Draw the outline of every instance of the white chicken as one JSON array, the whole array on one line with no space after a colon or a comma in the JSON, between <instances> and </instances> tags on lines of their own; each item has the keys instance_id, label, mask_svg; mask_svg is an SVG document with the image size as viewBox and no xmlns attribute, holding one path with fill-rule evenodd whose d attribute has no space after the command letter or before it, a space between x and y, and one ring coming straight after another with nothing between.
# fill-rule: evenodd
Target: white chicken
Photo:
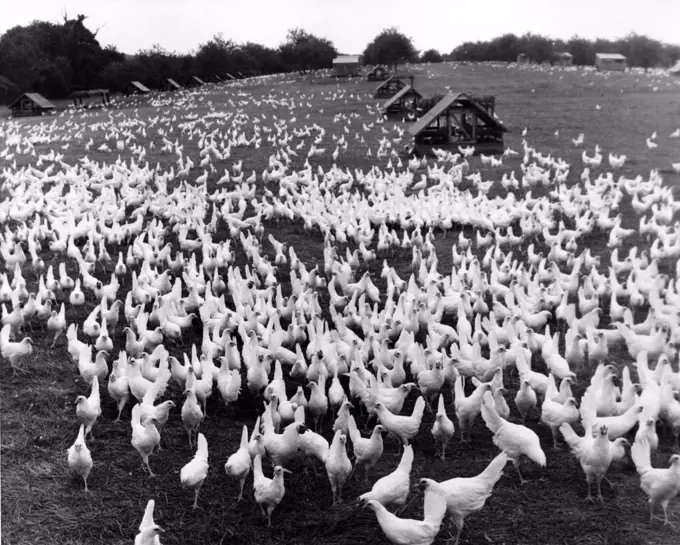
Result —
<instances>
[{"instance_id":1,"label":"white chicken","mask_svg":"<svg viewBox=\"0 0 680 545\"><path fill-rule=\"evenodd\" d=\"M79 430L78 435L74 443L68 450L68 464L71 470L78 474L83 479L85 487L85 492L88 492L87 479L93 466L91 454L85 442L85 424L81 424Z\"/></svg>"},{"instance_id":2,"label":"white chicken","mask_svg":"<svg viewBox=\"0 0 680 545\"><path fill-rule=\"evenodd\" d=\"M194 510L198 505L197 503L200 489L207 475L209 466L208 461L208 444L206 438L202 433L198 433L197 442L197 449L193 459L183 467L180 472L180 480L183 487L187 487L193 489L195 493L193 506Z\"/></svg>"}]
</instances>

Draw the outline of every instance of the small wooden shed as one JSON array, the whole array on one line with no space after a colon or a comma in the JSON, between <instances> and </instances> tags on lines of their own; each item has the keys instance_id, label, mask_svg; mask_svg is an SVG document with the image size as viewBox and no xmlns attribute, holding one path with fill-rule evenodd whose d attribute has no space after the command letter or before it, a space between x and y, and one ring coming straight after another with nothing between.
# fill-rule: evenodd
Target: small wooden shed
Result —
<instances>
[{"instance_id":1,"label":"small wooden shed","mask_svg":"<svg viewBox=\"0 0 680 545\"><path fill-rule=\"evenodd\" d=\"M530 56L522 53L518 55L517 59L517 63L522 64L530 64L532 61Z\"/></svg>"},{"instance_id":2,"label":"small wooden shed","mask_svg":"<svg viewBox=\"0 0 680 545\"><path fill-rule=\"evenodd\" d=\"M164 81L162 90L165 91L173 91L178 90L182 88L182 86L173 79L169 78L168 78Z\"/></svg>"},{"instance_id":3,"label":"small wooden shed","mask_svg":"<svg viewBox=\"0 0 680 545\"><path fill-rule=\"evenodd\" d=\"M414 139L413 152L421 154L430 154L436 148L440 148L455 151L461 146L475 146L475 153L502 153L504 149L503 137L505 132L510 132L487 109L476 101L469 95L462 93L449 93L412 126L407 130Z\"/></svg>"},{"instance_id":4,"label":"small wooden shed","mask_svg":"<svg viewBox=\"0 0 680 545\"><path fill-rule=\"evenodd\" d=\"M419 92L409 85L402 88L393 96L386 101L380 108L381 113L388 116L408 114L415 116L417 107L418 100L422 98L422 96Z\"/></svg>"},{"instance_id":5,"label":"small wooden shed","mask_svg":"<svg viewBox=\"0 0 680 545\"><path fill-rule=\"evenodd\" d=\"M229 81L235 81L236 79L232 74L228 73L225 74L225 79Z\"/></svg>"},{"instance_id":6,"label":"small wooden shed","mask_svg":"<svg viewBox=\"0 0 680 545\"><path fill-rule=\"evenodd\" d=\"M85 103L92 103L89 101L100 99L103 106L108 106L110 103L110 93L109 89L91 89L87 90L80 90L73 93L72 96L74 102L74 106L84 106ZM85 101L83 99L91 99Z\"/></svg>"},{"instance_id":7,"label":"small wooden shed","mask_svg":"<svg viewBox=\"0 0 680 545\"><path fill-rule=\"evenodd\" d=\"M376 89L374 93L374 98L390 98L407 85L406 81L409 81L411 87L414 87L414 76L411 74L394 74L380 84Z\"/></svg>"},{"instance_id":8,"label":"small wooden shed","mask_svg":"<svg viewBox=\"0 0 680 545\"><path fill-rule=\"evenodd\" d=\"M678 60L669 70L669 74L675 76L680 76L680 60Z\"/></svg>"},{"instance_id":9,"label":"small wooden shed","mask_svg":"<svg viewBox=\"0 0 680 545\"><path fill-rule=\"evenodd\" d=\"M125 89L124 92L125 95L137 95L146 94L150 93L150 89L140 82L138 81L131 81Z\"/></svg>"},{"instance_id":10,"label":"small wooden shed","mask_svg":"<svg viewBox=\"0 0 680 545\"><path fill-rule=\"evenodd\" d=\"M387 68L383 66L374 66L368 73L366 77L367 81L383 81L389 77L389 72Z\"/></svg>"},{"instance_id":11,"label":"small wooden shed","mask_svg":"<svg viewBox=\"0 0 680 545\"><path fill-rule=\"evenodd\" d=\"M557 52L553 54L553 64L557 66L573 66L573 55L568 52Z\"/></svg>"},{"instance_id":12,"label":"small wooden shed","mask_svg":"<svg viewBox=\"0 0 680 545\"><path fill-rule=\"evenodd\" d=\"M193 88L201 86L205 84L205 82L200 78L196 76L191 76L186 83L185 86L189 88Z\"/></svg>"},{"instance_id":13,"label":"small wooden shed","mask_svg":"<svg viewBox=\"0 0 680 545\"><path fill-rule=\"evenodd\" d=\"M595 64L598 70L605 71L625 71L627 67L627 59L624 55L617 53L596 53Z\"/></svg>"},{"instance_id":14,"label":"small wooden shed","mask_svg":"<svg viewBox=\"0 0 680 545\"><path fill-rule=\"evenodd\" d=\"M9 107L13 117L36 115L41 115L54 110L55 106L40 94L36 93L24 93L13 102Z\"/></svg>"},{"instance_id":15,"label":"small wooden shed","mask_svg":"<svg viewBox=\"0 0 680 545\"><path fill-rule=\"evenodd\" d=\"M334 70L334 75L337 77L353 77L359 75L359 63L360 59L358 55L340 55L332 61Z\"/></svg>"}]
</instances>

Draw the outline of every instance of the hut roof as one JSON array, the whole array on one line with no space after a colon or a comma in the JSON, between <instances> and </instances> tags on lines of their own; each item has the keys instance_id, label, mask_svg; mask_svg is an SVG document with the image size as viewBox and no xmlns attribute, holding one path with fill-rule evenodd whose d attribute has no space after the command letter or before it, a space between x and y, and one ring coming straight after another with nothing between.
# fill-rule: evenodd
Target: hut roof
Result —
<instances>
[{"instance_id":1,"label":"hut roof","mask_svg":"<svg viewBox=\"0 0 680 545\"><path fill-rule=\"evenodd\" d=\"M674 66L669 69L669 73L673 75L680 75L680 60L678 60L675 64Z\"/></svg>"},{"instance_id":2,"label":"hut roof","mask_svg":"<svg viewBox=\"0 0 680 545\"><path fill-rule=\"evenodd\" d=\"M144 93L149 93L150 89L140 82L138 81L132 81L131 80L130 85L136 88L140 91Z\"/></svg>"},{"instance_id":3,"label":"hut roof","mask_svg":"<svg viewBox=\"0 0 680 545\"><path fill-rule=\"evenodd\" d=\"M358 64L360 56L356 55L340 55L331 61L334 65L336 64Z\"/></svg>"},{"instance_id":4,"label":"hut roof","mask_svg":"<svg viewBox=\"0 0 680 545\"><path fill-rule=\"evenodd\" d=\"M415 93L418 97L422 97L422 95L410 85L406 85L406 86L402 88L394 95L390 98L382 105L381 110L385 110L395 103L404 96L409 93Z\"/></svg>"},{"instance_id":5,"label":"hut roof","mask_svg":"<svg viewBox=\"0 0 680 545\"><path fill-rule=\"evenodd\" d=\"M109 89L91 89L87 90L81 90L73 92L71 96L77 97L81 97L98 96L104 94L109 94Z\"/></svg>"},{"instance_id":6,"label":"hut roof","mask_svg":"<svg viewBox=\"0 0 680 545\"><path fill-rule=\"evenodd\" d=\"M10 106L10 108L15 104L19 102L23 97L26 97L42 108L47 109L52 109L56 107L39 93L30 93L26 92L28 93L24 93L13 102Z\"/></svg>"},{"instance_id":7,"label":"hut roof","mask_svg":"<svg viewBox=\"0 0 680 545\"><path fill-rule=\"evenodd\" d=\"M174 80L170 78L167 78L166 81L168 83L173 87L177 89L181 89L181 85L179 84Z\"/></svg>"},{"instance_id":8,"label":"hut roof","mask_svg":"<svg viewBox=\"0 0 680 545\"><path fill-rule=\"evenodd\" d=\"M619 53L596 53L596 57L605 60L626 60L625 56Z\"/></svg>"},{"instance_id":9,"label":"hut roof","mask_svg":"<svg viewBox=\"0 0 680 545\"><path fill-rule=\"evenodd\" d=\"M416 136L448 108L456 102L461 102L465 106L472 106L476 111L478 117L488 125L496 126L504 132L508 132L507 128L490 114L480 105L464 93L449 93L444 97L431 109L408 129L409 134Z\"/></svg>"},{"instance_id":10,"label":"hut roof","mask_svg":"<svg viewBox=\"0 0 680 545\"><path fill-rule=\"evenodd\" d=\"M205 83L202 79L197 76L192 76L190 79L195 82L201 85L204 85Z\"/></svg>"}]
</instances>

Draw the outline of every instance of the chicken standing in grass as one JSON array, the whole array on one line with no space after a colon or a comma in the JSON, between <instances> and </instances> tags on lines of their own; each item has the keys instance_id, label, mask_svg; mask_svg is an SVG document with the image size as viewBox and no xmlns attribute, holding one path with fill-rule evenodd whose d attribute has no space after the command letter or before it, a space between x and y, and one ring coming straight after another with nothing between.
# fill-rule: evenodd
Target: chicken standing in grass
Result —
<instances>
[{"instance_id":1,"label":"chicken standing in grass","mask_svg":"<svg viewBox=\"0 0 680 545\"><path fill-rule=\"evenodd\" d=\"M85 425L81 423L78 435L74 443L68 450L68 462L70 469L83 478L85 487L85 492L88 492L87 479L93 466L91 454L85 442Z\"/></svg>"},{"instance_id":2,"label":"chicken standing in grass","mask_svg":"<svg viewBox=\"0 0 680 545\"><path fill-rule=\"evenodd\" d=\"M188 435L190 449L193 445L193 433L197 432L204 417L203 412L198 402L193 385L185 391L186 398L181 410L181 418Z\"/></svg>"},{"instance_id":3,"label":"chicken standing in grass","mask_svg":"<svg viewBox=\"0 0 680 545\"><path fill-rule=\"evenodd\" d=\"M650 525L655 517L654 508L657 504L661 504L664 514L664 525L672 525L669 519L667 510L670 502L680 491L680 455L675 454L670 457L670 468L655 468L651 467L650 447L647 438L643 437L633 443L631 450L631 455L637 471L640 476L640 485L642 489L649 497L649 505Z\"/></svg>"},{"instance_id":4,"label":"chicken standing in grass","mask_svg":"<svg viewBox=\"0 0 680 545\"><path fill-rule=\"evenodd\" d=\"M454 545L458 544L464 525L465 518L471 514L477 512L483 508L495 485L503 474L503 469L510 458L502 451L489 464L483 472L476 476L467 478L459 477L436 483L444 492L446 499L448 513L450 514L457 529ZM423 478L420 482L436 482L429 479Z\"/></svg>"},{"instance_id":5,"label":"chicken standing in grass","mask_svg":"<svg viewBox=\"0 0 680 545\"><path fill-rule=\"evenodd\" d=\"M535 432L525 426L513 423L503 419L497 413L491 392L487 392L482 401L481 413L486 425L493 434L493 443L507 455L512 460L520 479L521 484L525 482L519 469L521 456L525 455L542 467L546 467L546 457L540 445L540 441Z\"/></svg>"},{"instance_id":6,"label":"chicken standing in grass","mask_svg":"<svg viewBox=\"0 0 680 545\"><path fill-rule=\"evenodd\" d=\"M197 450L193 459L182 468L180 474L180 478L182 486L194 489L195 494L193 506L194 510L197 506L197 502L201 486L206 478L209 466L208 463L208 446L206 438L202 433L198 433L197 444Z\"/></svg>"},{"instance_id":7,"label":"chicken standing in grass","mask_svg":"<svg viewBox=\"0 0 680 545\"><path fill-rule=\"evenodd\" d=\"M139 527L139 532L135 538L134 545L161 545L159 536L158 534L164 531L159 526L155 524L153 516L155 505L155 501L152 499L147 502L144 515Z\"/></svg>"},{"instance_id":8,"label":"chicken standing in grass","mask_svg":"<svg viewBox=\"0 0 680 545\"><path fill-rule=\"evenodd\" d=\"M263 514L267 516L268 520L268 526L271 526L271 514L276 507L282 500L285 494L284 473L292 473L279 465L274 468L274 475L272 479L265 477L262 470L262 459L258 454L254 459L253 463L254 483L254 497Z\"/></svg>"},{"instance_id":9,"label":"chicken standing in grass","mask_svg":"<svg viewBox=\"0 0 680 545\"><path fill-rule=\"evenodd\" d=\"M473 381L476 387L471 396L465 396L463 383L464 379L462 376L456 379L454 385L454 405L459 426L461 441L470 441L470 431L474 421L481 412L482 399L486 392L491 390L491 383L483 383L475 379ZM467 432L467 437L464 436Z\"/></svg>"},{"instance_id":10,"label":"chicken standing in grass","mask_svg":"<svg viewBox=\"0 0 680 545\"><path fill-rule=\"evenodd\" d=\"M342 488L352 472L352 464L347 455L346 450L346 437L339 429L335 434L325 461L325 466L331 486L333 498L333 505L341 501L341 496Z\"/></svg>"},{"instance_id":11,"label":"chicken standing in grass","mask_svg":"<svg viewBox=\"0 0 680 545\"><path fill-rule=\"evenodd\" d=\"M383 444L382 433L386 431L385 427L380 424L374 427L370 438L362 438L355 421L354 417L350 413L348 421L349 434L352 444L355 459L355 468L361 464L365 470L365 482L368 482L368 472L378 461L383 453Z\"/></svg>"},{"instance_id":12,"label":"chicken standing in grass","mask_svg":"<svg viewBox=\"0 0 680 545\"><path fill-rule=\"evenodd\" d=\"M561 425L560 430L575 456L579 461L586 476L588 491L587 500L592 501L591 488L591 481L596 480L598 491L598 498L602 503L604 500L601 491L601 482L612 462L613 456L611 445L609 440L607 426L601 425L596 439L589 431L589 426L584 424L585 432L583 437L578 436L573 430L568 422Z\"/></svg>"},{"instance_id":13,"label":"chicken standing in grass","mask_svg":"<svg viewBox=\"0 0 680 545\"><path fill-rule=\"evenodd\" d=\"M33 351L32 340L29 336L18 342L10 341L11 324L5 324L0 332L0 352L3 358L8 359L12 368L14 375L18 372L27 372L18 365L20 360L31 355Z\"/></svg>"},{"instance_id":14,"label":"chicken standing in grass","mask_svg":"<svg viewBox=\"0 0 680 545\"><path fill-rule=\"evenodd\" d=\"M246 479L251 469L252 461L248 448L249 441L248 434L248 430L245 424L243 428L241 441L239 449L235 453L230 456L225 464L225 471L227 475L237 478L240 483L240 492L236 502L237 503L243 498L243 491Z\"/></svg>"},{"instance_id":15,"label":"chicken standing in grass","mask_svg":"<svg viewBox=\"0 0 680 545\"><path fill-rule=\"evenodd\" d=\"M425 483L424 506L424 517L422 521L411 519L402 519L391 513L378 501L370 499L365 504L375 512L378 522L389 541L396 545L431 545L438 533L443 519L446 513L446 500L443 491L433 482Z\"/></svg>"},{"instance_id":16,"label":"chicken standing in grass","mask_svg":"<svg viewBox=\"0 0 680 545\"><path fill-rule=\"evenodd\" d=\"M404 447L404 449L398 467L391 473L381 478L375 483L370 491L359 496L359 501L375 500L386 506L393 505L403 506L406 502L410 488L410 474L414 458L413 448L411 444Z\"/></svg>"},{"instance_id":17,"label":"chicken standing in grass","mask_svg":"<svg viewBox=\"0 0 680 545\"><path fill-rule=\"evenodd\" d=\"M93 440L92 429L96 421L101 414L101 408L98 377L94 376L92 380L91 394L87 397L80 395L75 399L76 409L76 415L85 426L85 435L89 434Z\"/></svg>"},{"instance_id":18,"label":"chicken standing in grass","mask_svg":"<svg viewBox=\"0 0 680 545\"><path fill-rule=\"evenodd\" d=\"M380 422L390 434L399 440L403 445L407 445L418 433L424 412L425 404L424 398L418 396L411 416L396 415L392 413L386 408L382 402L375 403L375 410Z\"/></svg>"},{"instance_id":19,"label":"chicken standing in grass","mask_svg":"<svg viewBox=\"0 0 680 545\"><path fill-rule=\"evenodd\" d=\"M437 446L441 448L441 457L443 461L445 458L445 454L446 446L455 433L455 427L453 423L447 415L444 400L444 396L440 394L438 402L438 408L435 419L435 422L431 431L437 445Z\"/></svg>"},{"instance_id":20,"label":"chicken standing in grass","mask_svg":"<svg viewBox=\"0 0 680 545\"><path fill-rule=\"evenodd\" d=\"M131 421L132 431L132 444L139 453L142 458L144 466L148 470L150 478L155 476L149 465L149 457L157 447L160 441L160 435L156 426L156 421L154 416L145 422L141 422L141 407L137 403L132 410L132 417Z\"/></svg>"}]
</instances>

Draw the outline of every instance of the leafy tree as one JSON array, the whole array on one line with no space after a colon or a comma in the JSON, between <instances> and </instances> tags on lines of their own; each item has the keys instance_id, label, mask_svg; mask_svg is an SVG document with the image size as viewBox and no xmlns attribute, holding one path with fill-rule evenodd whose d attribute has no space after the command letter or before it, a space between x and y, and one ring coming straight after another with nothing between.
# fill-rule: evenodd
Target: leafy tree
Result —
<instances>
[{"instance_id":1,"label":"leafy tree","mask_svg":"<svg viewBox=\"0 0 680 545\"><path fill-rule=\"evenodd\" d=\"M279 47L279 53L281 61L291 69L298 70L303 73L309 70L314 70L331 67L333 59L337 56L337 50L331 41L325 38L321 38L309 33L302 29L296 28L288 31L286 42Z\"/></svg>"},{"instance_id":2,"label":"leafy tree","mask_svg":"<svg viewBox=\"0 0 680 545\"><path fill-rule=\"evenodd\" d=\"M420 58L420 62L425 63L440 63L444 60L440 52L435 49L429 49L422 54Z\"/></svg>"},{"instance_id":3,"label":"leafy tree","mask_svg":"<svg viewBox=\"0 0 680 545\"><path fill-rule=\"evenodd\" d=\"M385 29L370 42L366 47L363 54L364 61L368 64L385 64L393 67L396 72L398 64L417 61L418 57L418 52L413 44L412 39L402 33L395 27Z\"/></svg>"}]
</instances>

